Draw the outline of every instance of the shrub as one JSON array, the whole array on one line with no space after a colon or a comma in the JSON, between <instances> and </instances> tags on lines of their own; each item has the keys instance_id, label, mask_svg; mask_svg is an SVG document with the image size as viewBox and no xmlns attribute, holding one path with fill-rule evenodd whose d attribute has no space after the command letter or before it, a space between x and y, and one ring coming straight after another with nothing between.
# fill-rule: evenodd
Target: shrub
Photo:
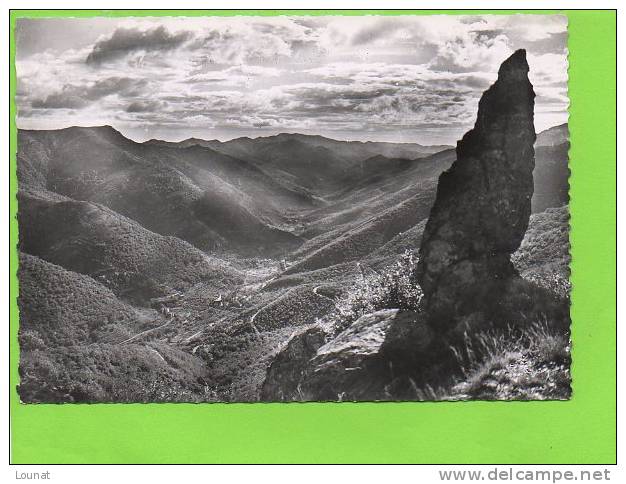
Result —
<instances>
[{"instance_id":1,"label":"shrub","mask_svg":"<svg viewBox=\"0 0 626 484\"><path fill-rule=\"evenodd\" d=\"M383 309L393 309L418 310L423 294L414 277L418 259L414 251L406 250L396 263L380 272L376 272L372 269L364 269L361 265L361 276L350 289L343 294L336 303L334 311L319 322L330 327L334 333L341 332L363 315Z\"/></svg>"}]
</instances>

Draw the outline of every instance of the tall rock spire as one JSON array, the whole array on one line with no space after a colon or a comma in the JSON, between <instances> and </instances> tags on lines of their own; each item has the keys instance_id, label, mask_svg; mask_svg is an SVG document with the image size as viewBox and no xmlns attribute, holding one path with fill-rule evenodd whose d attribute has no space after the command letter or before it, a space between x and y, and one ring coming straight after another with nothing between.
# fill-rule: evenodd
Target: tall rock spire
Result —
<instances>
[{"instance_id":1,"label":"tall rock spire","mask_svg":"<svg viewBox=\"0 0 626 484\"><path fill-rule=\"evenodd\" d=\"M444 332L472 317L488 317L505 280L516 274L509 257L520 245L528 225L533 192L534 144L536 137L533 120L534 100L535 94L528 78L529 69L525 50L518 50L501 64L497 80L481 97L475 126L456 144L457 159L450 169L440 176L436 199L427 224L420 248L420 258L416 277L424 292L424 305L434 330Z\"/></svg>"}]
</instances>

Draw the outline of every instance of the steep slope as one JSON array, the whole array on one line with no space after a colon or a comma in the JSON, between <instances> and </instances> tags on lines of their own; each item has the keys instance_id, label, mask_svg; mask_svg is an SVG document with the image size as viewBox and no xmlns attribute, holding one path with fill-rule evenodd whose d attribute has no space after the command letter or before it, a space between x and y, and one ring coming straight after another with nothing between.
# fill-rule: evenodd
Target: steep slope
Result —
<instances>
[{"instance_id":1,"label":"steep slope","mask_svg":"<svg viewBox=\"0 0 626 484\"><path fill-rule=\"evenodd\" d=\"M563 297L569 297L570 285L569 280L570 272L569 265L571 260L569 238L569 209L565 207L549 208L545 211L531 216L527 231L520 247L512 259L517 269L524 278L550 290Z\"/></svg>"},{"instance_id":2,"label":"steep slope","mask_svg":"<svg viewBox=\"0 0 626 484\"><path fill-rule=\"evenodd\" d=\"M569 200L569 172L568 162L569 140L569 131L567 123L547 129L538 134L535 144L534 192L532 200L532 213L539 213L550 207L559 207L567 204Z\"/></svg>"},{"instance_id":3,"label":"steep slope","mask_svg":"<svg viewBox=\"0 0 626 484\"><path fill-rule=\"evenodd\" d=\"M568 124L566 123L561 125L560 125L549 128L537 134L537 139L534 147L543 147L556 146L561 145L569 141L569 133Z\"/></svg>"},{"instance_id":4,"label":"steep slope","mask_svg":"<svg viewBox=\"0 0 626 484\"><path fill-rule=\"evenodd\" d=\"M335 231L330 239L324 236L325 245L307 255L300 261L289 268L288 273L313 270L341 263L366 259L369 254L389 242L399 234L410 229L422 220L427 217L435 194L434 189L426 189L393 206L386 209L381 213L365 221L353 228L349 228L344 231Z\"/></svg>"},{"instance_id":5,"label":"steep slope","mask_svg":"<svg viewBox=\"0 0 626 484\"><path fill-rule=\"evenodd\" d=\"M392 249L396 254L420 241L422 228L418 233L411 228L427 217L422 209L429 210L434 200L434 192L438 176L451 165L455 158L454 150L445 150L430 156L415 160L385 158L379 155L362 161L358 166L359 176L355 176L353 183L346 183L344 190L329 197L327 205L311 211L303 218L305 228L301 235L309 239L292 254L297 263L290 268L290 273L303 269L309 270L355 259L371 253L376 256L386 254ZM568 143L558 143L567 136L567 124L539 134L535 152L534 193L532 201L533 213L541 212L549 207L560 207L568 202ZM381 248L396 237L394 244L388 245L386 251ZM413 213L402 211L402 207L415 209ZM558 144L549 145L550 141Z\"/></svg>"},{"instance_id":6,"label":"steep slope","mask_svg":"<svg viewBox=\"0 0 626 484\"><path fill-rule=\"evenodd\" d=\"M89 275L111 289L119 296L139 304L146 305L150 299L185 290L194 284L202 282L216 293L241 283L242 275L225 261L206 255L186 242L174 237L165 237L149 231L133 221L99 204L73 200L53 201L20 192L19 202L20 250L31 254L75 272Z\"/></svg>"},{"instance_id":7,"label":"steep slope","mask_svg":"<svg viewBox=\"0 0 626 484\"><path fill-rule=\"evenodd\" d=\"M304 235L312 237L292 254L293 263L286 272L268 285L268 289L276 287L292 287L299 283L325 283L325 287L337 289L345 285L345 275L352 271L361 272L355 262L359 262L362 268L383 268L405 251L419 247L426 220L423 210L429 210L434 200L434 192L439 174L452 164L455 158L453 149L419 160L384 160L378 156L376 162L386 163L393 167L379 172L373 169L371 177L366 177L326 206L310 212L306 217L307 225ZM541 146L536 148L535 192L550 195L546 205L558 207L564 203L554 190L555 183L545 183L546 179L542 175L545 163L544 150L554 148ZM535 271L524 270L521 274L535 280L551 281L557 286L565 284L568 276L562 271L563 263L559 258L558 271L561 275L551 279L548 275L555 272L555 267L539 268ZM532 216L528 234L548 237L552 230L546 223L535 228L542 218L552 218L549 211ZM553 173L554 179L562 186L567 186L567 170L558 170ZM559 160L560 165L567 169L567 152ZM530 250L529 245L525 240L520 251ZM537 143L542 144L543 134L539 133ZM567 236L567 231L559 237Z\"/></svg>"},{"instance_id":8,"label":"steep slope","mask_svg":"<svg viewBox=\"0 0 626 484\"><path fill-rule=\"evenodd\" d=\"M67 346L85 344L100 341L121 341L156 318L156 314L142 314L129 305L118 300L112 291L87 276L75 273L27 254L21 253L19 269L20 293L18 300L20 311L20 335L29 335L47 347Z\"/></svg>"},{"instance_id":9,"label":"steep slope","mask_svg":"<svg viewBox=\"0 0 626 484\"><path fill-rule=\"evenodd\" d=\"M539 213L551 207L559 207L567 204L569 200L569 177L570 171L568 165L568 160L569 142L566 142L554 145L544 145L536 146L535 150L534 191L532 202L532 209L533 213Z\"/></svg>"},{"instance_id":10,"label":"steep slope","mask_svg":"<svg viewBox=\"0 0 626 484\"><path fill-rule=\"evenodd\" d=\"M19 277L20 281L20 294L18 300L20 311L20 383L18 391L23 402L100 402L104 401L131 402L172 400L193 401L203 397L203 376L206 372L203 362L174 347L158 343L129 343L132 335L149 331L163 324L156 311L139 311L118 300L111 291L89 277L69 271L30 255L20 254Z\"/></svg>"},{"instance_id":11,"label":"steep slope","mask_svg":"<svg viewBox=\"0 0 626 484\"><path fill-rule=\"evenodd\" d=\"M183 152L177 149L149 147L130 141L110 127L94 128L71 128L54 131L19 131L20 184L22 188L42 188L71 198L97 202L133 219L148 229L163 235L174 235L203 249L218 250L236 249L243 252L256 253L260 251L278 252L299 244L299 238L290 232L293 228L288 214L289 202L295 207L310 206L310 200L301 194L277 185L271 178L245 162L227 159L222 155L206 149ZM228 216L228 223L214 214L226 212Z\"/></svg>"},{"instance_id":12,"label":"steep slope","mask_svg":"<svg viewBox=\"0 0 626 484\"><path fill-rule=\"evenodd\" d=\"M316 269L363 258L389 242L402 233L408 231L427 217L434 200L438 175L449 167L454 160L454 151L448 150L423 159L410 161L404 160L384 160L396 164L396 168L364 178L362 182L337 198L332 204L312 212L305 218L307 222L306 229L302 234L313 237L292 254L297 263L290 267L288 273Z\"/></svg>"}]
</instances>

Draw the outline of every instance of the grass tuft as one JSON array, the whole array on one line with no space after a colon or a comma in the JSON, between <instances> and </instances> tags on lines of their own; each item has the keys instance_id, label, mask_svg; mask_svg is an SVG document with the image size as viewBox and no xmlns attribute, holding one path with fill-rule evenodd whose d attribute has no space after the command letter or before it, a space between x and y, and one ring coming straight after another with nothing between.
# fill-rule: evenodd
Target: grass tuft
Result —
<instances>
[{"instance_id":1,"label":"grass tuft","mask_svg":"<svg viewBox=\"0 0 626 484\"><path fill-rule=\"evenodd\" d=\"M452 349L456 357L462 379L452 387L447 399L526 400L567 399L571 396L570 353L571 346L568 334L555 332L544 321L520 330L509 328L503 331L482 333L473 337L467 337L462 347L457 347Z\"/></svg>"}]
</instances>

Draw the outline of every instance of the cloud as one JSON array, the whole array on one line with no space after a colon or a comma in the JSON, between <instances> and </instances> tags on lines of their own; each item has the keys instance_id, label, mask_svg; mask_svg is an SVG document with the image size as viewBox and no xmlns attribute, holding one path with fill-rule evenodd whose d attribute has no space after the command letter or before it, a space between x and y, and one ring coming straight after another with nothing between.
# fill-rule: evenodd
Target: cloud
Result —
<instances>
[{"instance_id":1,"label":"cloud","mask_svg":"<svg viewBox=\"0 0 626 484\"><path fill-rule=\"evenodd\" d=\"M190 39L191 33L183 31L172 35L164 26L160 26L144 31L134 28L117 28L111 36L97 42L87 57L86 64L97 64L122 57L132 52L139 51L165 51L177 48L184 42Z\"/></svg>"},{"instance_id":2,"label":"cloud","mask_svg":"<svg viewBox=\"0 0 626 484\"><path fill-rule=\"evenodd\" d=\"M250 88L251 84L263 78L279 76L282 71L276 68L259 66L238 65L221 70L203 70L199 73L195 73L184 80L185 83L206 85L208 87L219 85L223 87L226 86L241 86Z\"/></svg>"},{"instance_id":3,"label":"cloud","mask_svg":"<svg viewBox=\"0 0 626 484\"><path fill-rule=\"evenodd\" d=\"M49 95L44 99L36 99L32 101L31 106L36 109L77 109L85 106L90 103L83 97L75 92L73 88L69 87L61 92L53 93Z\"/></svg>"},{"instance_id":4,"label":"cloud","mask_svg":"<svg viewBox=\"0 0 626 484\"><path fill-rule=\"evenodd\" d=\"M52 93L43 98L37 98L32 101L31 106L38 109L77 109L88 105L107 96L115 94L121 97L130 97L138 95L149 82L144 79L135 79L124 77L111 77L83 86L71 84L64 85L60 91Z\"/></svg>"},{"instance_id":5,"label":"cloud","mask_svg":"<svg viewBox=\"0 0 626 484\"><path fill-rule=\"evenodd\" d=\"M501 34L494 36L484 35L480 32L470 31L460 33L455 37L442 43L438 48L437 56L431 60L429 67L436 71L459 72L485 71L499 63L513 52L506 36Z\"/></svg>"},{"instance_id":6,"label":"cloud","mask_svg":"<svg viewBox=\"0 0 626 484\"><path fill-rule=\"evenodd\" d=\"M162 109L166 104L160 101L148 100L139 100L131 103L126 107L126 112L131 113L154 112Z\"/></svg>"},{"instance_id":7,"label":"cloud","mask_svg":"<svg viewBox=\"0 0 626 484\"><path fill-rule=\"evenodd\" d=\"M473 124L479 96L495 79L500 63L517 48L527 48L531 79L537 93L536 108L538 128L567 114L567 19L562 16L531 15L441 16L224 17L103 18L89 20L87 29L80 18L38 29L35 19L28 27L29 36L41 31L46 36L29 43L16 63L18 80L18 125L58 127L94 122L118 125L148 134L152 131L166 135L167 129L223 129L236 136L243 132L252 136L255 130L284 130L369 137L398 134L401 139L409 140L423 132L435 138L458 136ZM56 39L49 50L45 37Z\"/></svg>"},{"instance_id":8,"label":"cloud","mask_svg":"<svg viewBox=\"0 0 626 484\"><path fill-rule=\"evenodd\" d=\"M270 20L264 19L239 17L227 19L214 20L208 24L206 28L196 32L193 40L187 46L190 50L198 52L198 56L194 61L210 70L212 65L258 65L283 62L293 58L302 58L318 48L318 32L289 18L283 17L277 17Z\"/></svg>"},{"instance_id":9,"label":"cloud","mask_svg":"<svg viewBox=\"0 0 626 484\"><path fill-rule=\"evenodd\" d=\"M350 41L351 45L355 46L372 44L378 41L396 37L403 34L405 38L411 36L411 33L407 33L404 29L410 30L411 24L404 19L384 18L377 19L355 32Z\"/></svg>"}]
</instances>

